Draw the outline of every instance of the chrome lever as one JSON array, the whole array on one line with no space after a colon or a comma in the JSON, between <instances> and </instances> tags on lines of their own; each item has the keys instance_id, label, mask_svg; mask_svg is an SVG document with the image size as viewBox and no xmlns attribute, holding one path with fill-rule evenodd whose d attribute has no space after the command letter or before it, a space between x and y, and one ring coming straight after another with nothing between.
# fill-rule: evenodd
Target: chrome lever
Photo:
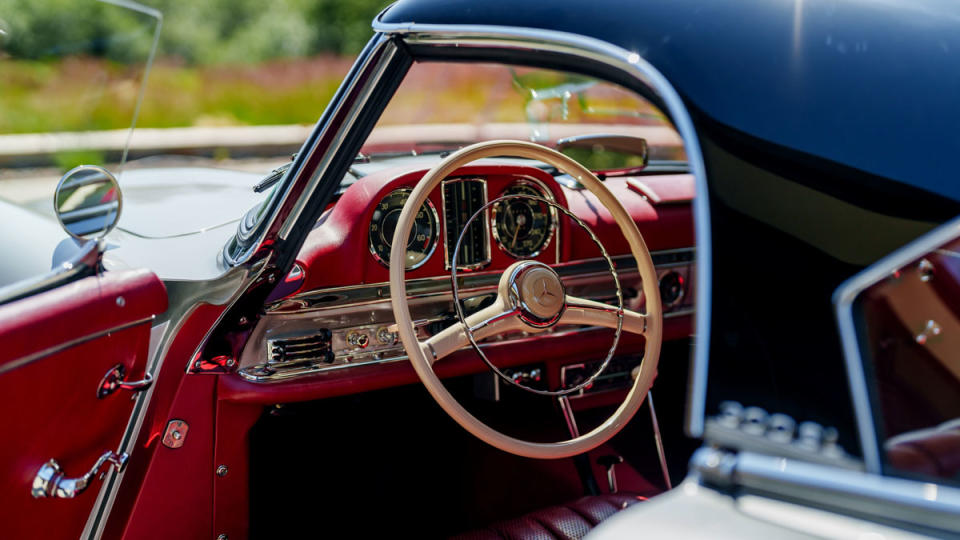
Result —
<instances>
[{"instance_id":1,"label":"chrome lever","mask_svg":"<svg viewBox=\"0 0 960 540\"><path fill-rule=\"evenodd\" d=\"M97 390L97 398L101 399L109 395L118 389L128 390L134 392L139 392L147 389L153 384L153 377L150 373L146 373L144 379L137 381L125 381L126 369L122 364L118 364L110 369L101 380Z\"/></svg>"},{"instance_id":2,"label":"chrome lever","mask_svg":"<svg viewBox=\"0 0 960 540\"><path fill-rule=\"evenodd\" d=\"M105 451L91 469L81 477L75 478L66 478L57 460L51 459L40 468L33 481L31 493L34 498L74 498L85 490L104 464L108 463L116 466L118 472L122 472L128 459L128 453L117 454L112 451Z\"/></svg>"}]
</instances>

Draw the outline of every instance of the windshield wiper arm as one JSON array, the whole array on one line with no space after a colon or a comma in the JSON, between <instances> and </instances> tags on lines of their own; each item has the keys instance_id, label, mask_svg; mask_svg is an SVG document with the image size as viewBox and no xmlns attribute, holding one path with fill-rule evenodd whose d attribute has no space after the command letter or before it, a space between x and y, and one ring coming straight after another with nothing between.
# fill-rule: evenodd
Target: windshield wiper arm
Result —
<instances>
[{"instance_id":1,"label":"windshield wiper arm","mask_svg":"<svg viewBox=\"0 0 960 540\"><path fill-rule=\"evenodd\" d=\"M256 184L253 186L253 192L260 193L266 190L278 182L292 165L298 154L294 153L291 157L291 161L280 166L274 169Z\"/></svg>"}]
</instances>

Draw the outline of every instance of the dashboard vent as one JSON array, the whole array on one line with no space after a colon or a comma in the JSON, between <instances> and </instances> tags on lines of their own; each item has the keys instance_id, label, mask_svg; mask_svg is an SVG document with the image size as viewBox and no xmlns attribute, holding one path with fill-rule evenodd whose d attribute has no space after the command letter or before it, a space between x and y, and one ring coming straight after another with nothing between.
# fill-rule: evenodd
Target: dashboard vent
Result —
<instances>
[{"instance_id":1,"label":"dashboard vent","mask_svg":"<svg viewBox=\"0 0 960 540\"><path fill-rule=\"evenodd\" d=\"M333 363L335 356L331 348L331 341L332 333L327 329L322 329L315 334L309 336L287 339L275 339L267 340L267 364L272 367L292 367L306 364L323 363Z\"/></svg>"}]
</instances>

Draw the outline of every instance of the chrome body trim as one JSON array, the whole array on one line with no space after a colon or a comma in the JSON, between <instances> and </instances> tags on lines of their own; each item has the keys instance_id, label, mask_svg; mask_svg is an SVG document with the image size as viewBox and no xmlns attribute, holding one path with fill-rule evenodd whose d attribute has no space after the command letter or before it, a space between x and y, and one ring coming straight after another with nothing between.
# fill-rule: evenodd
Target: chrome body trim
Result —
<instances>
[{"instance_id":1,"label":"chrome body trim","mask_svg":"<svg viewBox=\"0 0 960 540\"><path fill-rule=\"evenodd\" d=\"M227 305L217 322L210 327L191 357L201 348L232 305L239 297L260 275L266 266L266 259L254 263L231 268L219 278L209 281L179 281L173 280L165 282L168 298L168 310L157 318L151 334L150 348L151 352L146 371L155 376L159 374L166 356L181 328L200 304ZM85 529L85 538L100 538L110 514L122 478L115 470L107 473L96 504ZM134 457L137 440L156 384L135 395L134 407L117 451Z\"/></svg>"},{"instance_id":2,"label":"chrome body trim","mask_svg":"<svg viewBox=\"0 0 960 540\"><path fill-rule=\"evenodd\" d=\"M304 190L305 194L312 193L330 165L331 160L338 152L349 129L354 123L359 112L367 104L373 89L377 87L390 61L397 52L397 46L384 36L373 36L372 49L360 71L370 73L370 78L364 79L359 77L344 82L347 86L343 97L349 97L350 92L361 84L361 94L352 103L339 105L346 105L350 107L348 116L343 121L330 144L326 148L320 149L316 143L307 150L308 156L320 150L326 154L312 173L309 183ZM297 222L309 198L301 195L282 224L278 236L282 239L286 239ZM320 128L320 132L326 131L330 126L326 125ZM284 195L284 199L290 196L289 189ZM315 140L319 143L320 136Z\"/></svg>"},{"instance_id":3,"label":"chrome body trim","mask_svg":"<svg viewBox=\"0 0 960 540\"><path fill-rule=\"evenodd\" d=\"M926 529L924 533L931 534L930 529L960 533L960 489L937 484L888 477L780 457L741 451L735 455L711 448L700 448L691 459L691 470L699 474L705 483L722 487L736 486L739 493L755 493L791 500L837 512L864 517L901 526L907 525Z\"/></svg>"},{"instance_id":4,"label":"chrome body trim","mask_svg":"<svg viewBox=\"0 0 960 540\"><path fill-rule=\"evenodd\" d=\"M435 251L438 244L441 240L440 229L440 221L438 213L432 201L428 198L422 206L426 206L432 213L437 228L436 232L436 236L424 258L416 264L405 269L407 270L414 270L424 265L432 256ZM389 260L384 260L377 254L373 244L373 240L370 236L368 223L368 247L371 254L376 261L385 267L389 269ZM404 192L408 195L412 192L412 188L400 188L390 192L378 201L378 206L385 199L398 192Z\"/></svg>"},{"instance_id":5,"label":"chrome body trim","mask_svg":"<svg viewBox=\"0 0 960 540\"><path fill-rule=\"evenodd\" d=\"M858 295L867 288L887 278L895 271L939 248L944 244L960 236L960 217L953 219L884 257L839 286L832 297L851 391L859 438L867 472L878 474L882 472L882 462L864 370L853 316L852 305Z\"/></svg>"},{"instance_id":6,"label":"chrome body trim","mask_svg":"<svg viewBox=\"0 0 960 540\"><path fill-rule=\"evenodd\" d=\"M279 220L282 208L294 197L293 191L313 156L322 151L323 156L305 184L279 227L278 237L283 240L288 238L304 210L310 195L315 191L344 142L359 113L367 104L373 92L397 51L397 46L384 35L375 35L362 53L357 65L344 80L327 109L328 114L322 115L311 135L298 152L294 163L287 171L277 189L277 193L263 202L267 213L265 217L259 219L252 229L245 234L237 234L243 245L237 254L231 253L231 242L227 243L222 250L223 258L229 266L236 266L247 262L250 258L264 243L269 232ZM348 111L346 118L339 124L334 125L336 113L344 109ZM334 131L328 144L322 145L329 131ZM359 89L359 95L352 96Z\"/></svg>"},{"instance_id":7,"label":"chrome body trim","mask_svg":"<svg viewBox=\"0 0 960 540\"><path fill-rule=\"evenodd\" d=\"M571 33L530 28L475 25L434 25L411 22L394 24L382 22L379 15L373 22L374 30L388 36L400 36L408 44L425 46L466 48L475 47L552 52L590 60L618 70L642 82L659 97L682 140L689 167L695 183L694 212L695 239L698 252L696 284L696 315L695 348L690 372L691 376L687 410L686 429L690 437L698 438L702 436L704 425L710 337L710 320L712 265L712 251L706 170L694 125L679 94L660 72L636 51L629 51L604 41Z\"/></svg>"},{"instance_id":8,"label":"chrome body trim","mask_svg":"<svg viewBox=\"0 0 960 540\"><path fill-rule=\"evenodd\" d=\"M78 279L92 275L96 272L101 262L101 254L105 248L105 244L102 240L91 240L82 245L78 253L68 261L63 263L44 274L33 278L19 281L4 287L0 287L0 306L55 288Z\"/></svg>"},{"instance_id":9,"label":"chrome body trim","mask_svg":"<svg viewBox=\"0 0 960 540\"><path fill-rule=\"evenodd\" d=\"M41 359L81 344L124 330L148 323L154 320L154 316L144 318L112 327L108 329L100 331L76 338L69 341L57 344L0 366L0 375L14 370Z\"/></svg>"},{"instance_id":10,"label":"chrome body trim","mask_svg":"<svg viewBox=\"0 0 960 540\"><path fill-rule=\"evenodd\" d=\"M462 177L441 181L441 198L444 214L443 226L444 232L443 238L444 250L444 262L446 270L451 270L451 263L449 249L449 245L447 241L447 229L446 186L450 184L462 182L479 182L483 187L483 199L482 206L487 206L489 198L488 184L485 178L477 177ZM480 261L476 263L465 265L458 265L458 269L468 271L478 270L487 266L492 260L490 230L487 224L489 220L485 219L482 222L484 227L485 249L485 257ZM461 231L460 237L464 236Z\"/></svg>"},{"instance_id":11,"label":"chrome body trim","mask_svg":"<svg viewBox=\"0 0 960 540\"><path fill-rule=\"evenodd\" d=\"M552 205L548 205L550 221L547 234L541 247L533 253L527 256L520 256L507 249L499 235L496 224L497 215L500 204L494 204L491 209L489 225L497 245L501 250L517 260L536 259L550 243L556 233L556 256L555 263L559 263L559 255L560 235L558 231L558 222L556 210ZM498 198L502 198L511 189L518 186L530 186L539 193L542 198L555 203L553 194L542 181L527 176L511 183L503 190Z\"/></svg>"}]
</instances>

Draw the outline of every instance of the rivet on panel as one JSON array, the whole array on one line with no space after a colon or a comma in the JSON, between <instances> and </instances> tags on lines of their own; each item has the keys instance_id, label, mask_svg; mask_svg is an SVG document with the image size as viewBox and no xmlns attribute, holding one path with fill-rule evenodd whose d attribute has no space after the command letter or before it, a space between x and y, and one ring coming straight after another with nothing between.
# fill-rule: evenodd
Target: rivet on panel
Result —
<instances>
[{"instance_id":1,"label":"rivet on panel","mask_svg":"<svg viewBox=\"0 0 960 540\"><path fill-rule=\"evenodd\" d=\"M228 473L228 467L224 465L219 465L216 470L216 475L219 477L225 477Z\"/></svg>"},{"instance_id":2,"label":"rivet on panel","mask_svg":"<svg viewBox=\"0 0 960 540\"><path fill-rule=\"evenodd\" d=\"M126 302L124 297L119 295L116 299L116 305L120 307L124 307Z\"/></svg>"}]
</instances>

